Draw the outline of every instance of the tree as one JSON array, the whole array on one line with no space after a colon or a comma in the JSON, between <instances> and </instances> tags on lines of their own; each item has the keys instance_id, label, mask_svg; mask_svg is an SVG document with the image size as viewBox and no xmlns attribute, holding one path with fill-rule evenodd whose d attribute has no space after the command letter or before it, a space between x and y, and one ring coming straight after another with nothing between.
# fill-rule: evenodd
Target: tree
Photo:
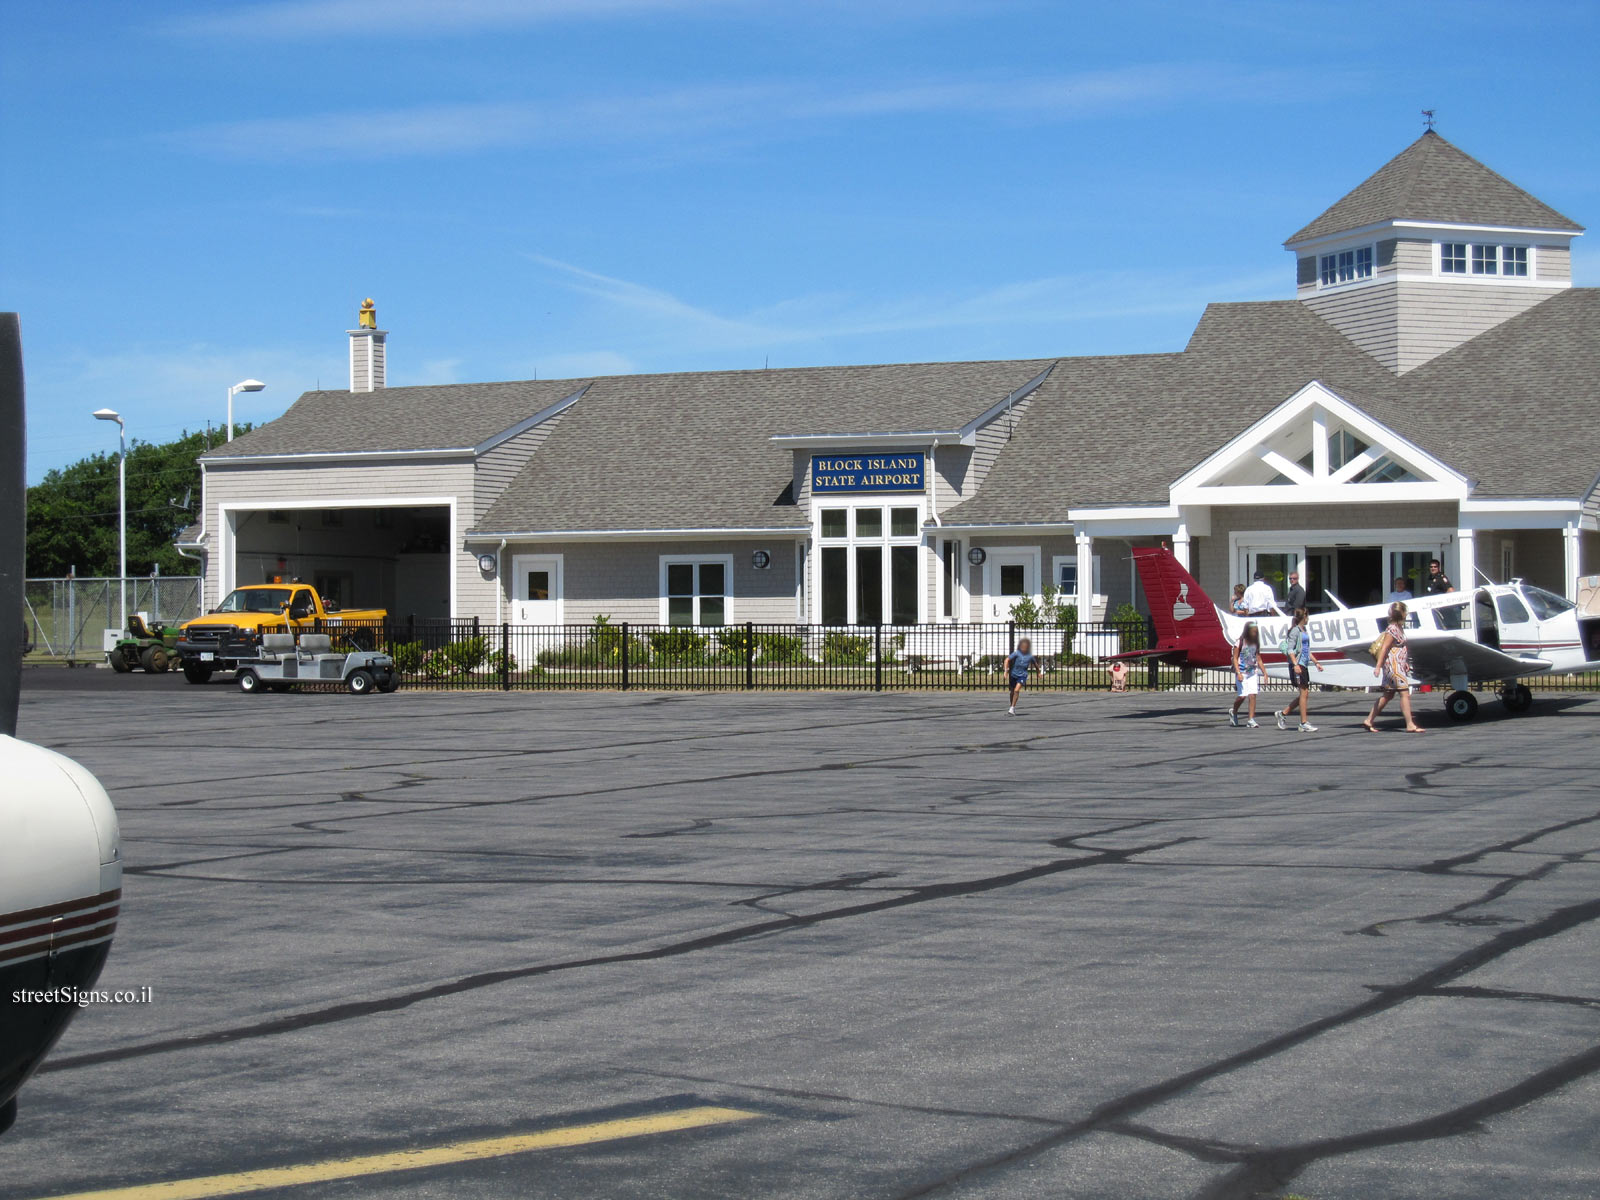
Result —
<instances>
[{"instance_id":1,"label":"tree","mask_svg":"<svg viewBox=\"0 0 1600 1200\"><path fill-rule=\"evenodd\" d=\"M88 456L66 467L49 470L40 483L28 488L26 572L29 577L60 577L75 571L80 576L116 576L118 569L118 455L113 452ZM198 519L202 491L198 458L207 448L207 433L184 433L179 439L161 444L133 441L129 447L127 466L128 570L130 577L151 575L158 565L162 574L195 574L197 563L180 555L171 542L178 532ZM248 431L249 425L235 425L236 433Z\"/></svg>"}]
</instances>

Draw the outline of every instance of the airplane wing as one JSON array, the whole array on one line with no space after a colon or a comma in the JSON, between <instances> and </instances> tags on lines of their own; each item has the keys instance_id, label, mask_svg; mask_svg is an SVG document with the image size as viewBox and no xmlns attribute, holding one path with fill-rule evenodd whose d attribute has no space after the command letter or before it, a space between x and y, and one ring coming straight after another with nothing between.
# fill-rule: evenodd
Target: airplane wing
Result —
<instances>
[{"instance_id":1,"label":"airplane wing","mask_svg":"<svg viewBox=\"0 0 1600 1200\"><path fill-rule=\"evenodd\" d=\"M1549 671L1553 664L1548 660L1515 656L1459 636L1414 638L1407 643L1412 675L1423 682L1446 685L1453 675L1464 675L1473 680L1500 680ZM1355 661L1374 664L1369 642L1342 644L1337 651Z\"/></svg>"}]
</instances>

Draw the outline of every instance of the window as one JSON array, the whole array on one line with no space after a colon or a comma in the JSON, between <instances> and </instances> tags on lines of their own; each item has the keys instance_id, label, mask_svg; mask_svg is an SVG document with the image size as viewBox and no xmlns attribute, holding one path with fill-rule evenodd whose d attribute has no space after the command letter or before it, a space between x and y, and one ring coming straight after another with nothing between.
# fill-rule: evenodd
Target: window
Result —
<instances>
[{"instance_id":1,"label":"window","mask_svg":"<svg viewBox=\"0 0 1600 1200\"><path fill-rule=\"evenodd\" d=\"M289 524L289 517L287 512L283 510L268 510L266 518L268 524Z\"/></svg>"},{"instance_id":2,"label":"window","mask_svg":"<svg viewBox=\"0 0 1600 1200\"><path fill-rule=\"evenodd\" d=\"M1494 246L1472 245L1472 274L1477 275L1494 275L1498 273L1498 247Z\"/></svg>"},{"instance_id":3,"label":"window","mask_svg":"<svg viewBox=\"0 0 1600 1200\"><path fill-rule=\"evenodd\" d=\"M1529 622L1530 618L1528 611L1516 596L1509 594L1503 594L1496 597L1496 605L1501 624L1512 624Z\"/></svg>"},{"instance_id":4,"label":"window","mask_svg":"<svg viewBox=\"0 0 1600 1200\"><path fill-rule=\"evenodd\" d=\"M526 599L530 601L546 601L550 599L551 593L550 574L549 570L530 570L527 575Z\"/></svg>"},{"instance_id":5,"label":"window","mask_svg":"<svg viewBox=\"0 0 1600 1200\"><path fill-rule=\"evenodd\" d=\"M956 614L956 604L960 579L962 557L960 540L944 540L942 544L942 557L943 563L942 580L941 617L954 620Z\"/></svg>"},{"instance_id":6,"label":"window","mask_svg":"<svg viewBox=\"0 0 1600 1200\"><path fill-rule=\"evenodd\" d=\"M704 560L664 560L666 624L678 626L723 626L726 622L727 585L730 559Z\"/></svg>"},{"instance_id":7,"label":"window","mask_svg":"<svg viewBox=\"0 0 1600 1200\"><path fill-rule=\"evenodd\" d=\"M1078 569L1076 556L1056 557L1055 562L1056 585L1059 591L1068 598L1075 597L1077 590ZM1092 589L1095 594L1104 594L1101 585L1101 555L1092 555Z\"/></svg>"},{"instance_id":8,"label":"window","mask_svg":"<svg viewBox=\"0 0 1600 1200\"><path fill-rule=\"evenodd\" d=\"M819 545L817 591L819 618L823 624L915 624L920 617L920 598L924 585L922 573L922 509L911 505L888 507L876 503L857 507L820 509L817 514ZM954 599L946 595L946 615L953 615Z\"/></svg>"},{"instance_id":9,"label":"window","mask_svg":"<svg viewBox=\"0 0 1600 1200\"><path fill-rule=\"evenodd\" d=\"M1528 273L1528 263L1527 248L1520 246L1506 246L1501 249L1501 255L1502 275L1509 277L1526 277Z\"/></svg>"},{"instance_id":10,"label":"window","mask_svg":"<svg viewBox=\"0 0 1600 1200\"><path fill-rule=\"evenodd\" d=\"M1550 619L1575 608L1574 604L1565 598L1540 588L1524 585L1522 589L1523 596L1536 618L1542 621Z\"/></svg>"},{"instance_id":11,"label":"window","mask_svg":"<svg viewBox=\"0 0 1600 1200\"><path fill-rule=\"evenodd\" d=\"M1447 274L1466 274L1466 262L1467 248L1465 243L1446 242L1441 244L1441 272Z\"/></svg>"},{"instance_id":12,"label":"window","mask_svg":"<svg viewBox=\"0 0 1600 1200\"><path fill-rule=\"evenodd\" d=\"M1367 246L1320 256L1320 281L1323 286L1331 286L1371 277L1373 272L1373 249Z\"/></svg>"},{"instance_id":13,"label":"window","mask_svg":"<svg viewBox=\"0 0 1600 1200\"><path fill-rule=\"evenodd\" d=\"M1329 438L1329 466L1331 471L1337 471L1369 448L1368 444L1349 431L1341 429L1332 433Z\"/></svg>"}]
</instances>

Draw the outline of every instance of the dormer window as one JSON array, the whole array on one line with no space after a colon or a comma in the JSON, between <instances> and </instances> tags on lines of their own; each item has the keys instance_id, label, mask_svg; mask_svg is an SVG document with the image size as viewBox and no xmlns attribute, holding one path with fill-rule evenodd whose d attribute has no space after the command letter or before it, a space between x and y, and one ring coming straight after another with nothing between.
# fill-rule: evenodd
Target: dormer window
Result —
<instances>
[{"instance_id":1,"label":"dormer window","mask_svg":"<svg viewBox=\"0 0 1600 1200\"><path fill-rule=\"evenodd\" d=\"M1369 278L1373 275L1373 249L1369 246L1322 255L1320 259L1320 282L1323 287L1334 286Z\"/></svg>"},{"instance_id":2,"label":"dormer window","mask_svg":"<svg viewBox=\"0 0 1600 1200\"><path fill-rule=\"evenodd\" d=\"M1443 242L1440 246L1439 270L1441 274L1484 277L1527 278L1529 274L1529 247L1473 243Z\"/></svg>"}]
</instances>

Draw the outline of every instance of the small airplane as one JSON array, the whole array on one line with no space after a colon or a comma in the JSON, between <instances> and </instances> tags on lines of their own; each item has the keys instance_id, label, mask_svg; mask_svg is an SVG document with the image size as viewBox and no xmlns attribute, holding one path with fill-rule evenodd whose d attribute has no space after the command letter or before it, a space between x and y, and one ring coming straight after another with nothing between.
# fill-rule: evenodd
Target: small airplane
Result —
<instances>
[{"instance_id":1,"label":"small airplane","mask_svg":"<svg viewBox=\"0 0 1600 1200\"><path fill-rule=\"evenodd\" d=\"M1501 681L1501 698L1510 711L1523 712L1532 707L1532 692L1520 678L1600 670L1600 616L1585 615L1568 599L1516 579L1507 584L1488 584L1466 591L1423 595L1409 601L1406 639L1412 676L1419 682L1452 688L1445 705L1451 718L1464 722L1476 716L1478 700L1467 688L1472 682ZM1288 678L1287 657L1278 647L1290 627L1289 614L1242 616L1220 610L1167 547L1137 547L1132 553L1150 608L1157 635L1156 647L1110 656L1106 660L1155 659L1187 668L1227 668L1246 623L1257 623L1262 648L1261 663L1269 677ZM1311 616L1308 626L1314 654L1325 670L1313 674L1318 683L1363 690L1377 686L1371 645L1387 628L1389 604L1348 608L1329 593L1337 610Z\"/></svg>"},{"instance_id":2,"label":"small airplane","mask_svg":"<svg viewBox=\"0 0 1600 1200\"><path fill-rule=\"evenodd\" d=\"M122 867L117 815L104 789L86 769L66 757L15 738L21 678L22 642L9 620L0 635L0 811L0 1011L0 1134L16 1120L17 1093L80 1009L82 995L92 988L107 957L118 916ZM0 312L0 612L14 614L22 608L24 511L22 369L17 316Z\"/></svg>"}]
</instances>

